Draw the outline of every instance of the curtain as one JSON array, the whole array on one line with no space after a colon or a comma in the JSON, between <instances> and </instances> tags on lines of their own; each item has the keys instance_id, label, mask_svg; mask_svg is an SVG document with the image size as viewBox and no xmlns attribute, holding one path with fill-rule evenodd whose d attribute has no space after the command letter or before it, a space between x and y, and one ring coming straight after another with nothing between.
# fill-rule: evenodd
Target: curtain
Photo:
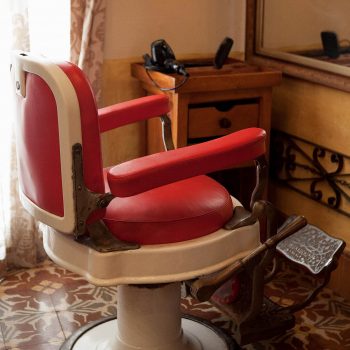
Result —
<instances>
[{"instance_id":1,"label":"curtain","mask_svg":"<svg viewBox=\"0 0 350 350\"><path fill-rule=\"evenodd\" d=\"M19 200L17 170L17 166L14 129L12 124L11 150L10 152L9 173L10 191L7 203L9 204L9 223L7 233L5 230L6 258L7 267L32 267L42 260L46 257L42 242L42 235L39 229L39 223L35 221L31 215L23 208ZM28 0L17 0L12 2L12 49L17 50L30 51L30 47L28 17Z\"/></svg>"},{"instance_id":2,"label":"curtain","mask_svg":"<svg viewBox=\"0 0 350 350\"><path fill-rule=\"evenodd\" d=\"M98 106L101 107L102 99L101 87L102 85L102 72L103 60L105 15L106 5L106 0L71 0L71 61L79 66L86 74L92 86Z\"/></svg>"},{"instance_id":3,"label":"curtain","mask_svg":"<svg viewBox=\"0 0 350 350\"><path fill-rule=\"evenodd\" d=\"M13 84L10 72L10 53L12 49L18 50L29 51L30 47L28 19L28 0L1 1L0 8L0 48L2 53L0 58L1 78L1 100L2 122L0 130L0 162L1 166L0 181L0 278L4 277L8 269L15 267L32 267L46 257L43 247L41 234L38 227L38 223L26 212L19 201L18 190L17 167L16 152L14 138L14 121Z\"/></svg>"}]
</instances>

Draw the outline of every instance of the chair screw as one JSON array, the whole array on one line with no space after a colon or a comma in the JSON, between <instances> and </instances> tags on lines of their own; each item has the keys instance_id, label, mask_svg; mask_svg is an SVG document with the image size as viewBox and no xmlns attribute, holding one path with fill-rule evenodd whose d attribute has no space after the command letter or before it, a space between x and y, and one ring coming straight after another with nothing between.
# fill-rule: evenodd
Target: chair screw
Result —
<instances>
[{"instance_id":1,"label":"chair screw","mask_svg":"<svg viewBox=\"0 0 350 350\"><path fill-rule=\"evenodd\" d=\"M103 208L107 206L107 204L106 200L103 199L98 202L98 207Z\"/></svg>"}]
</instances>

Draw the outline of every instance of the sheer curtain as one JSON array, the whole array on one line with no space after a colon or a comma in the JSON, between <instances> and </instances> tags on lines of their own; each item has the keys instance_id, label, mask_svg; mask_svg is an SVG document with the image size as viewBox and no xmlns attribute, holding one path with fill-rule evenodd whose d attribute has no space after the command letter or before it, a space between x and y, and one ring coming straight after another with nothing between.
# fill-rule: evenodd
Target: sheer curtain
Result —
<instances>
[{"instance_id":1,"label":"sheer curtain","mask_svg":"<svg viewBox=\"0 0 350 350\"><path fill-rule=\"evenodd\" d=\"M105 26L106 0L71 0L71 61L79 66L86 74L92 86L96 99L97 103L101 108L101 97L102 70L103 62L104 40Z\"/></svg>"},{"instance_id":2,"label":"sheer curtain","mask_svg":"<svg viewBox=\"0 0 350 350\"><path fill-rule=\"evenodd\" d=\"M1 1L0 17L1 29L1 52L3 53L1 58L2 84L1 88L2 102L1 110L5 111L0 130L1 150L1 160L2 168L0 182L1 199L2 231L1 240L2 244L1 265L1 275L3 276L8 266L18 265L23 266L31 266L37 262L36 255L40 259L42 248L33 242L33 238L36 225L34 222L18 203L17 177L16 166L13 123L13 109L11 89L12 85L10 71L10 55L11 49L16 49L29 51L28 5L26 0L9 2L7 1Z\"/></svg>"},{"instance_id":3,"label":"sheer curtain","mask_svg":"<svg viewBox=\"0 0 350 350\"><path fill-rule=\"evenodd\" d=\"M1 78L0 85L1 99L0 106L2 113L0 132L0 162L1 166L0 177L0 277L4 276L8 268L17 267L32 267L46 257L42 244L42 239L38 224L23 208L19 202L15 143L14 142L14 111L12 85L10 70L11 50L33 51L37 53L56 58L69 59L69 0L1 0L0 5L0 62Z\"/></svg>"},{"instance_id":4,"label":"sheer curtain","mask_svg":"<svg viewBox=\"0 0 350 350\"><path fill-rule=\"evenodd\" d=\"M11 128L11 117L12 113L11 104L11 100L9 97L9 93L11 84L9 66L10 68L10 58L11 38L10 40L11 29L10 2L2 1L0 3L0 50L2 54L0 56L1 61L0 68L1 83L0 88L1 97L0 100L0 107L2 114L0 132L1 147L0 148L0 162L1 166L0 177L0 258L0 277L3 277L6 267L5 259L6 255L6 248L5 239L10 231L10 217L9 213L10 203L10 180Z\"/></svg>"}]
</instances>

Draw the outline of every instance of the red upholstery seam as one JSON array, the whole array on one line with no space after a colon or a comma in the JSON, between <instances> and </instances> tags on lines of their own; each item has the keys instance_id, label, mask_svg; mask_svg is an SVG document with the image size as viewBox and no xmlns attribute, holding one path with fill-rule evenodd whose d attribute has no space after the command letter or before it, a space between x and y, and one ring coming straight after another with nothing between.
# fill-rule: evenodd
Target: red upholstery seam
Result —
<instances>
[{"instance_id":1,"label":"red upholstery seam","mask_svg":"<svg viewBox=\"0 0 350 350\"><path fill-rule=\"evenodd\" d=\"M161 221L160 220L154 221L146 221L122 220L118 220L104 219L105 221L114 222L118 222L137 223L159 223L176 222L203 217L210 215L213 213L218 212L217 209L214 209L212 210L208 212L208 211L202 214L186 217L174 219L165 220ZM226 199L222 205L222 207L224 207L228 204L229 204L231 200Z\"/></svg>"}]
</instances>

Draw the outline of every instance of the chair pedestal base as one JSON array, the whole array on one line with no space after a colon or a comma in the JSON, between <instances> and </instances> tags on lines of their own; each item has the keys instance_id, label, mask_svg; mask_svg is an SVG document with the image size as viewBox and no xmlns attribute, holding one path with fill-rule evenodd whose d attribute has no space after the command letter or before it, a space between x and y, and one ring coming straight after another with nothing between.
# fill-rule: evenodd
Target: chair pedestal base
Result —
<instances>
[{"instance_id":1,"label":"chair pedestal base","mask_svg":"<svg viewBox=\"0 0 350 350\"><path fill-rule=\"evenodd\" d=\"M180 283L172 283L167 285L149 286L136 286L124 285L118 287L118 319L112 317L87 325L78 331L62 345L61 350L148 350L235 350L235 344L232 338L218 328L204 321L189 316L181 317L180 308Z\"/></svg>"}]
</instances>

